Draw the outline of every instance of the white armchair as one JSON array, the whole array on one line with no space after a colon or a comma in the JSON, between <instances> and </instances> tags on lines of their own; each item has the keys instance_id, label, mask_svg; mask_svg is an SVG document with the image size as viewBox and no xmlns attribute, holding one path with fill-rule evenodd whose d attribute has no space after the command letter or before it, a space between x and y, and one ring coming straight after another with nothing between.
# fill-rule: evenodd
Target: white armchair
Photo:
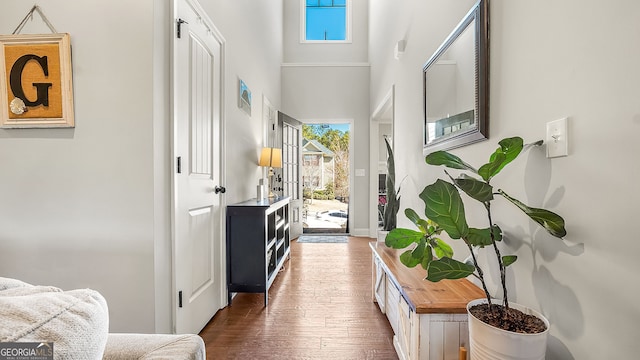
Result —
<instances>
[{"instance_id":1,"label":"white armchair","mask_svg":"<svg viewBox=\"0 0 640 360\"><path fill-rule=\"evenodd\" d=\"M108 334L108 309L106 301L99 292L89 289L81 289L66 291L50 286L34 286L18 280L0 277L0 342L53 342L53 359L106 359L110 360L127 359L169 359L202 360L206 358L204 342L198 335L132 334Z\"/></svg>"}]
</instances>

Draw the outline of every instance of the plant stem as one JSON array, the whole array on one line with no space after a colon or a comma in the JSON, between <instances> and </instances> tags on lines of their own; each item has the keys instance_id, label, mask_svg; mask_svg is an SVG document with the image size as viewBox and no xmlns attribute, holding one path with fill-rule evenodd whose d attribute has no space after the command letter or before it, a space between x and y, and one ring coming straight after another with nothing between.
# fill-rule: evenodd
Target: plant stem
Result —
<instances>
[{"instance_id":1,"label":"plant stem","mask_svg":"<svg viewBox=\"0 0 640 360\"><path fill-rule=\"evenodd\" d=\"M494 248L497 258L499 266L500 273L504 299L503 300L503 304L507 311L509 308L508 297L506 285L506 270L502 260L502 257L497 245L493 231L493 225L490 206L491 206L490 202L485 202L485 207L487 211L488 216L490 233L492 244ZM506 310L505 314L506 316Z\"/></svg>"},{"instance_id":2,"label":"plant stem","mask_svg":"<svg viewBox=\"0 0 640 360\"><path fill-rule=\"evenodd\" d=\"M482 270L478 264L478 262L474 253L472 247L469 243L465 241L471 253L474 265L478 273L476 277L480 280L487 299L489 305L492 305L491 298L484 279L484 275Z\"/></svg>"}]
</instances>

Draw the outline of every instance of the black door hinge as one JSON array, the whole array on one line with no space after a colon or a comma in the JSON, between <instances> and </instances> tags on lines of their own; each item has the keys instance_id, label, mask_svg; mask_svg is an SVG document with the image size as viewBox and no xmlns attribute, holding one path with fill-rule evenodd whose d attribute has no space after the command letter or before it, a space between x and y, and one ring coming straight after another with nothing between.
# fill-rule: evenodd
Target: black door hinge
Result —
<instances>
[{"instance_id":1,"label":"black door hinge","mask_svg":"<svg viewBox=\"0 0 640 360\"><path fill-rule=\"evenodd\" d=\"M178 296L178 304L179 308L182 308L183 307L182 302L182 291L179 291Z\"/></svg>"},{"instance_id":2,"label":"black door hinge","mask_svg":"<svg viewBox=\"0 0 640 360\"><path fill-rule=\"evenodd\" d=\"M181 38L181 25L184 24L188 24L188 22L180 18L176 20L177 26L177 38Z\"/></svg>"},{"instance_id":3,"label":"black door hinge","mask_svg":"<svg viewBox=\"0 0 640 360\"><path fill-rule=\"evenodd\" d=\"M177 173L181 173L181 158L179 155L177 158Z\"/></svg>"}]
</instances>

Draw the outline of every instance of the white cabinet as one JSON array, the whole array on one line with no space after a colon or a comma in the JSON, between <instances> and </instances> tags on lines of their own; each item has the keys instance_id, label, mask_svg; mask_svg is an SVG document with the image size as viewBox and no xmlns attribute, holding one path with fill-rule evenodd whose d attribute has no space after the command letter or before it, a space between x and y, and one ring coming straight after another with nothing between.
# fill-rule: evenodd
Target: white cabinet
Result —
<instances>
[{"instance_id":1,"label":"white cabinet","mask_svg":"<svg viewBox=\"0 0 640 360\"><path fill-rule=\"evenodd\" d=\"M402 296L398 307L399 313L399 321L398 332L394 338L394 346L401 359L410 359L419 358L418 344L419 332L418 333L419 318L410 308L406 300Z\"/></svg>"},{"instance_id":2,"label":"white cabinet","mask_svg":"<svg viewBox=\"0 0 640 360\"><path fill-rule=\"evenodd\" d=\"M372 260L373 266L373 274L372 278L373 288L374 300L378 305L382 313L384 314L386 305L385 301L386 297L386 274L382 266L380 259L374 255Z\"/></svg>"},{"instance_id":3,"label":"white cabinet","mask_svg":"<svg viewBox=\"0 0 640 360\"><path fill-rule=\"evenodd\" d=\"M468 349L468 322L466 314L425 314L419 315L420 323L420 327L419 332L421 339L418 352L422 355L419 359L431 359L458 360L459 352L459 348L463 346Z\"/></svg>"},{"instance_id":4,"label":"white cabinet","mask_svg":"<svg viewBox=\"0 0 640 360\"><path fill-rule=\"evenodd\" d=\"M466 309L466 304L476 298L482 298L484 294L479 288L466 280L444 281L433 283L424 280L425 274L420 268L408 269L401 264L398 258L399 253L381 244L372 243L373 257L372 276L374 300L378 302L382 311L386 314L394 333L393 343L400 360L458 360L460 347L468 348L468 327Z\"/></svg>"},{"instance_id":5,"label":"white cabinet","mask_svg":"<svg viewBox=\"0 0 640 360\"><path fill-rule=\"evenodd\" d=\"M399 312L400 292L396 286L388 276L385 276L386 280L386 291L385 308L387 316L393 330L394 334L398 334Z\"/></svg>"}]
</instances>

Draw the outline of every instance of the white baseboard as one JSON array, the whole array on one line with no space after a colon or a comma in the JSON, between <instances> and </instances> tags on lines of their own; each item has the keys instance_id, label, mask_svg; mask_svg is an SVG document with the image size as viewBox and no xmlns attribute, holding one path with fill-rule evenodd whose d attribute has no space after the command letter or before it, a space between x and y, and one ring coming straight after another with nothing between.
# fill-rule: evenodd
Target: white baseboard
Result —
<instances>
[{"instance_id":1,"label":"white baseboard","mask_svg":"<svg viewBox=\"0 0 640 360\"><path fill-rule=\"evenodd\" d=\"M370 237L370 232L368 228L363 228L359 229L352 229L350 232L350 236L359 237Z\"/></svg>"}]
</instances>

